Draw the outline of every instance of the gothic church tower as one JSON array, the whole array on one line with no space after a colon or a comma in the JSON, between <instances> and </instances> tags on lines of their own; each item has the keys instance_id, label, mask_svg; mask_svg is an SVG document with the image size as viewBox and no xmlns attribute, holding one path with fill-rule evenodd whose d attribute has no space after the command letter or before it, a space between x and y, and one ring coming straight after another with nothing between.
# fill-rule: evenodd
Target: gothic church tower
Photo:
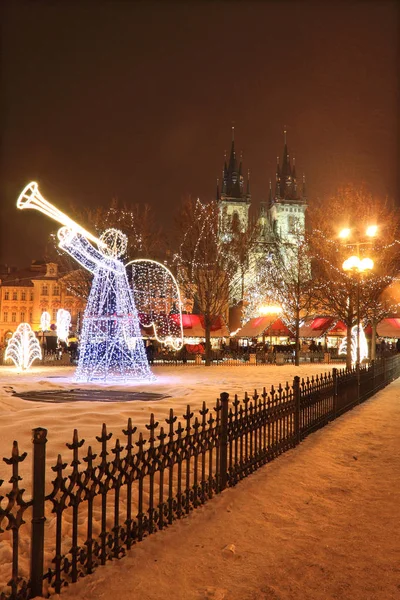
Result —
<instances>
[{"instance_id":1,"label":"gothic church tower","mask_svg":"<svg viewBox=\"0 0 400 600\"><path fill-rule=\"evenodd\" d=\"M234 136L234 127L232 127L232 138L230 155L228 164L225 157L224 166L222 176L221 191L217 181L217 201L219 206L220 218L220 236L229 235L227 229L236 224L237 229L242 232L247 229L249 217L249 211L251 199L248 174L246 189L244 191L244 178L242 174L242 160L238 164L236 156Z\"/></svg>"},{"instance_id":2,"label":"gothic church tower","mask_svg":"<svg viewBox=\"0 0 400 600\"><path fill-rule=\"evenodd\" d=\"M296 243L297 236L304 234L305 228L305 216L307 205L304 174L300 193L298 189L295 165L295 158L291 163L288 150L285 129L284 134L284 148L281 166L279 163L279 157L277 157L276 182L274 196L272 193L272 188L270 184L269 202L268 211L270 224L273 232L282 242L292 244Z\"/></svg>"}]
</instances>

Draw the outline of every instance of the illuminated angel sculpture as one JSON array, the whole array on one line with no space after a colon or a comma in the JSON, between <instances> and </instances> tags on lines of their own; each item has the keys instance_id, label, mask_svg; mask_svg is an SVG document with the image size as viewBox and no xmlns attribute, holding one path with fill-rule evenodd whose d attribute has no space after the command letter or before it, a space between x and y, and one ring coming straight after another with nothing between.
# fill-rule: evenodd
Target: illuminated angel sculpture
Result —
<instances>
[{"instance_id":1,"label":"illuminated angel sculpture","mask_svg":"<svg viewBox=\"0 0 400 600\"><path fill-rule=\"evenodd\" d=\"M126 269L120 258L124 255L127 245L127 237L117 229L107 229L99 239L81 227L43 198L39 192L37 183L31 182L22 192L17 202L19 208L34 208L65 225L58 231L59 247L70 254L78 263L93 274L93 282L84 315L80 342L78 366L75 376L76 381L103 381L154 380L148 364L141 334L139 316L135 305L133 293L137 294L140 302L147 296L148 287L147 282L140 277L132 289L129 284ZM180 298L176 282L166 267L152 261L134 261L136 270L140 268L140 274L152 272L157 281L165 282L163 286L153 287L151 294L152 301L145 303L144 309L150 310L151 314L141 315L144 326L154 325L155 335L159 340L171 343L175 348L181 347L183 342ZM165 297L166 292L176 308L179 315L157 315L157 310L161 310L161 305L157 301L157 295ZM167 305L161 300L164 310ZM165 283L172 282L172 288ZM92 245L89 240L96 244L97 248Z\"/></svg>"},{"instance_id":2,"label":"illuminated angel sculpture","mask_svg":"<svg viewBox=\"0 0 400 600\"><path fill-rule=\"evenodd\" d=\"M86 269L93 273L93 281L83 319L78 365L75 377L77 381L101 381L137 379L153 379L146 357L137 313L124 264L118 259L126 250L127 238L123 233L115 229L108 229L102 235L100 249L96 249L83 235L67 227L63 227L58 231L59 247L67 252Z\"/></svg>"}]
</instances>

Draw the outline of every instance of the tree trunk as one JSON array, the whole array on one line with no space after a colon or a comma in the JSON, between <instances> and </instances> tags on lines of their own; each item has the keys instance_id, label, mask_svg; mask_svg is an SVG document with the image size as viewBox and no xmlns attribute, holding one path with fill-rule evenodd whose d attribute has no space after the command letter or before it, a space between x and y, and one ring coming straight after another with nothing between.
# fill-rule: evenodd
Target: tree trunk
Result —
<instances>
[{"instance_id":1,"label":"tree trunk","mask_svg":"<svg viewBox=\"0 0 400 600\"><path fill-rule=\"evenodd\" d=\"M205 318L205 366L210 366L211 364L211 340L210 342L211 334L211 325L209 319Z\"/></svg>"},{"instance_id":2,"label":"tree trunk","mask_svg":"<svg viewBox=\"0 0 400 600\"><path fill-rule=\"evenodd\" d=\"M296 310L295 325L295 365L299 367L299 348L300 338L299 333L300 329L300 325L299 310Z\"/></svg>"},{"instance_id":3,"label":"tree trunk","mask_svg":"<svg viewBox=\"0 0 400 600\"><path fill-rule=\"evenodd\" d=\"M371 324L372 328L371 347L371 357L370 355L371 360L375 360L376 358L376 344L377 328L377 324L375 320L373 320Z\"/></svg>"},{"instance_id":4,"label":"tree trunk","mask_svg":"<svg viewBox=\"0 0 400 600\"><path fill-rule=\"evenodd\" d=\"M347 369L351 369L352 364L351 345L352 339L351 341L352 330L352 326L347 323L347 329L346 333L347 339L347 344L346 363L346 367Z\"/></svg>"}]
</instances>

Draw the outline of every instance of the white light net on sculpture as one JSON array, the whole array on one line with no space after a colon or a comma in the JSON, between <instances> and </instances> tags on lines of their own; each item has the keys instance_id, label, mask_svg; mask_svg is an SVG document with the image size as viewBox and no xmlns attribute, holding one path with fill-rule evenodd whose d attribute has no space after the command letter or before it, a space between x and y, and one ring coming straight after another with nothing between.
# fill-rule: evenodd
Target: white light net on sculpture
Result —
<instances>
[{"instance_id":1,"label":"white light net on sculpture","mask_svg":"<svg viewBox=\"0 0 400 600\"><path fill-rule=\"evenodd\" d=\"M369 357L368 356L368 345L364 331L362 326L360 323L360 362ZM352 362L355 363L357 362L357 325L354 325L351 330L351 350ZM344 338L340 345L338 353L341 354L347 354L347 338Z\"/></svg>"},{"instance_id":2,"label":"white light net on sculpture","mask_svg":"<svg viewBox=\"0 0 400 600\"><path fill-rule=\"evenodd\" d=\"M40 329L43 331L47 331L50 329L51 319L50 313L46 311L44 311L41 316L40 321Z\"/></svg>"},{"instance_id":3,"label":"white light net on sculpture","mask_svg":"<svg viewBox=\"0 0 400 600\"><path fill-rule=\"evenodd\" d=\"M57 327L57 336L59 341L67 343L69 335L69 331L71 323L71 316L68 310L63 309L59 309L57 312L56 329Z\"/></svg>"},{"instance_id":4,"label":"white light net on sculpture","mask_svg":"<svg viewBox=\"0 0 400 600\"><path fill-rule=\"evenodd\" d=\"M5 353L5 359L11 359L14 363L18 370L25 370L29 369L35 359L41 359L42 355L40 345L33 331L28 323L20 323L8 343Z\"/></svg>"},{"instance_id":5,"label":"white light net on sculpture","mask_svg":"<svg viewBox=\"0 0 400 600\"><path fill-rule=\"evenodd\" d=\"M148 259L140 259L129 262L126 266L131 266L132 272L132 285L136 304L139 314L139 319L142 325L147 328L153 327L155 338L160 342L171 346L175 351L183 347L183 329L182 324L181 301L179 287L175 278L166 266L156 261Z\"/></svg>"},{"instance_id":6,"label":"white light net on sculpture","mask_svg":"<svg viewBox=\"0 0 400 600\"><path fill-rule=\"evenodd\" d=\"M126 247L126 236L116 229L106 230L100 238L99 251L82 234L63 226L58 232L59 246L73 257L86 269L93 273L93 282L84 315L80 342L78 366L75 376L76 381L99 381L106 382L136 380L151 380L155 379L149 368L141 335L139 320L131 289L129 285L124 264L119 259Z\"/></svg>"}]
</instances>

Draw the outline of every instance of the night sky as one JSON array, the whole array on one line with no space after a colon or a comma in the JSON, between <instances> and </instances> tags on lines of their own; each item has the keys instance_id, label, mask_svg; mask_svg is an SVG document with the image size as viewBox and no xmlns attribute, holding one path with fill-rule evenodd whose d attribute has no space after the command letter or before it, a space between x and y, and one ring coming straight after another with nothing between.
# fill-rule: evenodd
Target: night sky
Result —
<instances>
[{"instance_id":1,"label":"night sky","mask_svg":"<svg viewBox=\"0 0 400 600\"><path fill-rule=\"evenodd\" d=\"M374 193L398 199L399 145L399 10L396 2L315 3L265 2L138 3L132 2L22 2L15 0L1 3L1 263L22 266L42 257L44 241L59 226L35 211L17 211L15 204L19 192L32 178L38 181L45 197L64 211L71 201L81 205L107 205L115 195L123 202L146 202L154 207L166 229L173 223L173 213L182 198L190 194L208 200L215 197L216 177L220 177L225 150L229 150L233 122L237 152L243 150L244 169L250 168L253 203L267 198L269 179L274 178L277 153L281 157L285 124L290 155L296 157L297 176L305 172L310 206L333 193L339 184L366 182Z\"/></svg>"}]
</instances>

